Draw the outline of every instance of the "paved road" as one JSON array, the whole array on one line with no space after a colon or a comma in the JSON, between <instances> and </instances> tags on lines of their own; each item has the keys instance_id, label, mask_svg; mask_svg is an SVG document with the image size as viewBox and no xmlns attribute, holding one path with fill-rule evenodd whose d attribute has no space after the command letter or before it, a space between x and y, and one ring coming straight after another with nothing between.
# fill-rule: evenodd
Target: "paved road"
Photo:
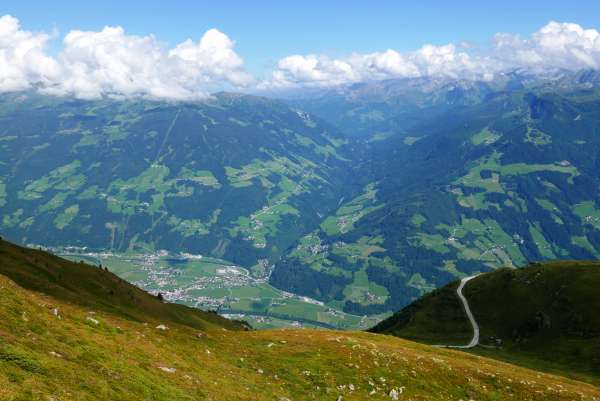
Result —
<instances>
[{"instance_id":1,"label":"paved road","mask_svg":"<svg viewBox=\"0 0 600 401\"><path fill-rule=\"evenodd\" d=\"M480 332L479 327L473 315L468 302L462 291L467 282L476 277L476 275L468 277L462 279L460 284L457 290L457 294L461 301L473 329L473 336L471 340L467 345L459 346L455 346L452 348L461 348L465 349L472 348L478 345L479 341Z\"/></svg>"},{"instance_id":2,"label":"paved road","mask_svg":"<svg viewBox=\"0 0 600 401\"><path fill-rule=\"evenodd\" d=\"M473 315L468 302L466 298L462 292L467 282L478 276L477 275L473 275L475 276L466 277L461 280L460 284L457 289L457 294L463 305L466 314L473 329L473 336L470 342L466 345L438 345L437 347L451 348L466 349L475 347L479 344L479 340L480 334L479 327Z\"/></svg>"}]
</instances>

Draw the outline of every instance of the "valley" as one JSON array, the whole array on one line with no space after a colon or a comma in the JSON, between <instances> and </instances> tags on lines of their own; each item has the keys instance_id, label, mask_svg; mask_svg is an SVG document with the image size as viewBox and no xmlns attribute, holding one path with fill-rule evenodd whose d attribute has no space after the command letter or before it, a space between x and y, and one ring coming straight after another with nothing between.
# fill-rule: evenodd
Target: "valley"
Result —
<instances>
[{"instance_id":1,"label":"valley","mask_svg":"<svg viewBox=\"0 0 600 401\"><path fill-rule=\"evenodd\" d=\"M168 302L175 302L205 310L212 310L226 317L249 322L254 328L261 329L277 327L314 328L332 328L356 330L363 330L371 327L386 316L361 316L345 313L335 305L328 305L320 301L286 292L271 286L268 282L269 271L252 271L223 260L200 255L182 254L171 254L166 251L145 254L133 253L89 252L79 249L51 248L52 253L76 262L81 261L106 268L131 283L153 294L161 294Z\"/></svg>"},{"instance_id":2,"label":"valley","mask_svg":"<svg viewBox=\"0 0 600 401\"><path fill-rule=\"evenodd\" d=\"M488 83L447 79L392 80L322 92L309 99L274 100L262 97L223 92L201 102L170 103L147 100L72 100L29 93L0 95L0 153L4 161L0 166L0 228L5 237L20 243L38 244L61 253L69 247L111 257L98 262L148 290L164 292L169 299L249 319L258 327L293 325L364 329L436 288L460 278L506 266L521 267L532 261L560 259L591 259L600 257L599 154L597 102L600 96L595 74L565 73L559 89L548 80L515 74ZM181 254L202 255L203 260L175 261Z\"/></svg>"}]
</instances>

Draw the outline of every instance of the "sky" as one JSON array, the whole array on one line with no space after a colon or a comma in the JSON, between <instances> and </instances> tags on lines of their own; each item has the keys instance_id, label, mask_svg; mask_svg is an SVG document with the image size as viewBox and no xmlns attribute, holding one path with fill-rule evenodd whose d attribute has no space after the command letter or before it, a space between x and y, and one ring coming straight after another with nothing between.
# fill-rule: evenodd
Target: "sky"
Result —
<instances>
[{"instance_id":1,"label":"sky","mask_svg":"<svg viewBox=\"0 0 600 401\"><path fill-rule=\"evenodd\" d=\"M2 0L0 16L9 15L18 21L18 29L10 32L48 35L41 44L46 71L26 71L24 80L43 81L56 92L82 92L75 81L88 77L99 63L97 53L91 61L82 45L104 46L106 36L125 44L133 59L148 51L156 57L146 68L158 68L141 79L129 76L125 80L147 83L161 79L151 74L182 74L197 88L183 87L172 96L188 97L193 90L201 96L219 86L244 87L306 85L333 85L360 80L444 73L455 76L490 76L493 63L480 59L491 45L497 62L497 34L508 33L522 42L510 45L529 52L537 33L552 21L577 24L582 30L600 30L600 2L596 1L402 1L259 1L119 1L107 0L99 2L60 1ZM600 65L600 41L588 33L580 34L587 44L576 43L578 49L565 53L558 67L570 64L564 57L579 56L573 67ZM81 38L68 58L66 38L73 32L101 33L106 27L121 27L123 33L113 31L101 36ZM535 57L558 62L556 52L546 49L515 66L531 65ZM177 85L175 77L170 77L150 96L161 97L170 85ZM88 88L87 95L126 92L118 88ZM6 88L18 88L13 73ZM72 67L84 57L85 71ZM62 81L78 73L79 77L65 86ZM220 61L210 55L216 45ZM582 62L581 47L590 60ZM183 43L188 43L187 48L171 52ZM130 71L125 60L118 68ZM204 45L200 45L205 34L211 32ZM503 60L510 56L503 47ZM120 54L115 45L109 51ZM431 68L432 62L445 65ZM129 39L145 39L136 44ZM434 46L423 51L425 44ZM0 71L0 92L3 86ZM14 41L4 34L7 41Z\"/></svg>"}]
</instances>

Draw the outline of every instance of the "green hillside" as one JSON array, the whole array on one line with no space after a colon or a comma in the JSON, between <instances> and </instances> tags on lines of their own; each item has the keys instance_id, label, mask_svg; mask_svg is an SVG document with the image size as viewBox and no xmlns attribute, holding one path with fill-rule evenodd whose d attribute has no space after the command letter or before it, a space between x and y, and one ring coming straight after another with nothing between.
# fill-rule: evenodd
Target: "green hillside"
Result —
<instances>
[{"instance_id":1,"label":"green hillside","mask_svg":"<svg viewBox=\"0 0 600 401\"><path fill-rule=\"evenodd\" d=\"M214 327L220 327L232 330L247 330L247 325L225 319L214 313L207 312L177 304L167 303L123 280L107 270L84 263L74 263L45 252L17 246L5 241L0 240L0 273L25 289L46 294L62 302L109 313L141 322L147 319L158 320L163 319L199 329Z\"/></svg>"},{"instance_id":2,"label":"green hillside","mask_svg":"<svg viewBox=\"0 0 600 401\"><path fill-rule=\"evenodd\" d=\"M583 377L600 384L600 317L597 312L600 308L600 297L598 291L600 283L600 262L566 261L530 265L520 269L505 268L481 275L468 282L463 291L480 329L480 346L471 350L475 353L505 360L531 367ZM459 345L468 343L473 333L456 292L458 283L454 282L430 293L374 327L371 331L388 334L431 344Z\"/></svg>"},{"instance_id":3,"label":"green hillside","mask_svg":"<svg viewBox=\"0 0 600 401\"><path fill-rule=\"evenodd\" d=\"M480 357L368 333L304 330L247 331L234 329L241 327L180 306L159 303L155 297L134 289L99 268L61 260L41 252L17 247L2 241L0 248L0 398L7 401L76 400L150 400L154 401L207 400L294 400L335 399L339 400L390 399L437 400L443 399L512 400L516 399L592 401L600 396L599 388L561 377L545 374ZM114 294L106 293L109 288L115 288ZM131 290L135 296L133 300L128 297Z\"/></svg>"}]
</instances>

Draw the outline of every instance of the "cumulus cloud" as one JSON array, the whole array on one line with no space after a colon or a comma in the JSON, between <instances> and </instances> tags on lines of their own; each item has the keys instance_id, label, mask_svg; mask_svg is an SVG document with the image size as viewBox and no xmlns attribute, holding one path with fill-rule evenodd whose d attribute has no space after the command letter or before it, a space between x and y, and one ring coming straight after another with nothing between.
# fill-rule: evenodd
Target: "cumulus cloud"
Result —
<instances>
[{"instance_id":1,"label":"cumulus cloud","mask_svg":"<svg viewBox=\"0 0 600 401\"><path fill-rule=\"evenodd\" d=\"M549 69L600 69L600 33L595 29L585 29L578 24L551 22L526 38L508 33L499 33L493 37L489 48L482 50L467 44L426 45L415 51L402 53L393 49L370 53L354 53L345 57L333 58L326 55L293 55L280 59L267 81L258 82L244 69L244 60L235 52L235 43L225 34L215 29L208 30L198 41L189 39L170 48L151 35L143 36L128 35L122 27L106 27L100 31L71 31L64 36L62 50L52 57L46 50L47 45L56 35L24 30L16 18L6 15L0 18L0 92L25 90L34 88L42 93L90 99L102 97L143 97L159 99L190 100L205 98L210 91L226 88L272 89L283 88L325 87L365 81L429 76L465 79L490 80L499 73L516 69L526 69L534 72Z\"/></svg>"},{"instance_id":2,"label":"cumulus cloud","mask_svg":"<svg viewBox=\"0 0 600 401\"><path fill-rule=\"evenodd\" d=\"M339 84L395 78L404 78L430 76L466 79L491 80L498 73L516 69L527 69L535 72L548 69L562 69L575 70L585 68L600 69L600 33L594 29L584 29L579 24L550 22L525 40L517 35L504 33L496 34L489 49L484 52L477 52L470 46L449 44L442 46L426 45L413 52L401 53L389 48L387 51L367 54L352 54L343 58L334 59L321 55L293 55L280 60L270 79L260 85L264 88L310 87L334 86Z\"/></svg>"},{"instance_id":3,"label":"cumulus cloud","mask_svg":"<svg viewBox=\"0 0 600 401\"><path fill-rule=\"evenodd\" d=\"M585 68L590 69L600 69L600 33L594 29L584 29L579 24L550 22L528 38L523 39L516 35L506 33L495 35L493 42L496 59L507 66L514 65L524 68L543 69L548 67L568 69L572 70Z\"/></svg>"},{"instance_id":4,"label":"cumulus cloud","mask_svg":"<svg viewBox=\"0 0 600 401\"><path fill-rule=\"evenodd\" d=\"M38 83L46 84L56 78L59 72L58 63L52 58L46 55L44 49L51 36L44 33L34 33L21 30L18 19L8 15L0 17L0 92L23 90L30 88L33 83Z\"/></svg>"},{"instance_id":5,"label":"cumulus cloud","mask_svg":"<svg viewBox=\"0 0 600 401\"><path fill-rule=\"evenodd\" d=\"M89 99L105 96L116 97L129 97L138 96L151 98L192 100L206 97L209 90L224 86L244 87L253 83L253 79L244 69L243 59L234 51L234 42L225 34L215 29L208 30L197 43L189 39L170 50L152 35L146 36L127 35L122 27L106 27L98 32L74 30L68 33L63 39L63 50L54 58L47 55L44 49L51 36L43 33L37 34L21 30L18 19L8 16L0 18L0 91L12 91L37 87L43 94L66 95Z\"/></svg>"}]
</instances>

